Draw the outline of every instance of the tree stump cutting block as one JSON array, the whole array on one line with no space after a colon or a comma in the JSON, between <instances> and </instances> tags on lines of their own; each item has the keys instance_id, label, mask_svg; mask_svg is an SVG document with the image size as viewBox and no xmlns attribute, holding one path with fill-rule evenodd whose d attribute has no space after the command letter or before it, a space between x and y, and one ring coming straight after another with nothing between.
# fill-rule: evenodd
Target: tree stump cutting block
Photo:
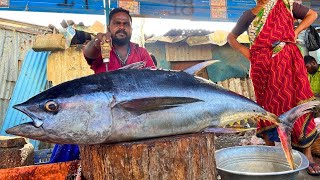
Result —
<instances>
[{"instance_id":1,"label":"tree stump cutting block","mask_svg":"<svg viewBox=\"0 0 320 180\"><path fill-rule=\"evenodd\" d=\"M159 138L134 142L112 144L86 145L80 146L81 161L82 171L84 179L102 179L106 180L117 179L148 180L162 180L166 179L171 180L198 180L205 179L216 180L217 172L216 173L214 138L214 133L199 133L197 134L190 134Z\"/></svg>"}]
</instances>

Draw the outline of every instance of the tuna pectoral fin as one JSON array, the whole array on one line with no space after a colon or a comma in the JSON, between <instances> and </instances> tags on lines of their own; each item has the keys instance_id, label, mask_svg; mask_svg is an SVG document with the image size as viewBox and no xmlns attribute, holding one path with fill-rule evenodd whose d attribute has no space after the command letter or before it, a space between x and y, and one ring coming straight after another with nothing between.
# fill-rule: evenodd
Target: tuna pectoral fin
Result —
<instances>
[{"instance_id":1,"label":"tuna pectoral fin","mask_svg":"<svg viewBox=\"0 0 320 180\"><path fill-rule=\"evenodd\" d=\"M194 75L198 73L198 72L202 70L208 66L213 64L217 62L220 62L220 60L211 60L209 61L205 61L201 63L199 63L184 70L184 72L188 73L189 74Z\"/></svg>"},{"instance_id":2,"label":"tuna pectoral fin","mask_svg":"<svg viewBox=\"0 0 320 180\"><path fill-rule=\"evenodd\" d=\"M119 105L123 108L129 111L131 111L143 113L160 110L173 108L181 105L184 104L192 103L201 101L201 100L193 98L183 97L152 97L148 98L134 99L133 100L122 102Z\"/></svg>"}]
</instances>

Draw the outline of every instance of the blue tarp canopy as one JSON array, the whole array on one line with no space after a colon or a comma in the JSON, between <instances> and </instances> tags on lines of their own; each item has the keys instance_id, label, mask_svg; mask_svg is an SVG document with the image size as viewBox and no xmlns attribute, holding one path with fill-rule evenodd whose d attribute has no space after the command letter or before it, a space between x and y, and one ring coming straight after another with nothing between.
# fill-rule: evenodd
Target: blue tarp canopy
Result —
<instances>
[{"instance_id":1,"label":"blue tarp canopy","mask_svg":"<svg viewBox=\"0 0 320 180\"><path fill-rule=\"evenodd\" d=\"M103 15L104 14L103 7L103 0L2 0L2 5L0 2L0 10L21 11L44 12L67 13L91 14L99 14Z\"/></svg>"},{"instance_id":2,"label":"blue tarp canopy","mask_svg":"<svg viewBox=\"0 0 320 180\"><path fill-rule=\"evenodd\" d=\"M236 22L245 9L249 9L255 6L255 0L109 0L42 0L2 0L0 3L0 10L24 11L45 12L68 13L90 14L103 15L104 11L104 4L108 4L111 9L117 7L123 7L130 10L134 16L162 18L186 19L204 21L219 21ZM315 10L320 13L320 1L303 0L299 0L305 5ZM320 24L319 17L315 24Z\"/></svg>"},{"instance_id":3,"label":"blue tarp canopy","mask_svg":"<svg viewBox=\"0 0 320 180\"><path fill-rule=\"evenodd\" d=\"M123 7L130 10L134 16L164 18L186 19L208 21L212 20L219 21L236 21L239 17L244 9L247 9L254 6L255 4L254 0L110 0L110 8ZM90 14L104 14L104 0L28 0L5 0L0 2L0 10L24 11L45 12L69 13Z\"/></svg>"}]
</instances>

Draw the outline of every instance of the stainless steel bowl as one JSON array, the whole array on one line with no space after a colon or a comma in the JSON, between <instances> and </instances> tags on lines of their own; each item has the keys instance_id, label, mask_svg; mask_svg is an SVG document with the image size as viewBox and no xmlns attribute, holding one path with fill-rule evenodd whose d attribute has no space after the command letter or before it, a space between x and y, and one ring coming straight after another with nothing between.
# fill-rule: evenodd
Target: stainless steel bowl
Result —
<instances>
[{"instance_id":1,"label":"stainless steel bowl","mask_svg":"<svg viewBox=\"0 0 320 180\"><path fill-rule=\"evenodd\" d=\"M235 147L226 148L215 151L216 160L218 173L222 180L292 180L297 179L299 171L307 168L309 164L308 160L305 155L293 149L294 160L296 169L292 171L286 159L283 151L281 147L263 146L237 146Z\"/></svg>"}]
</instances>

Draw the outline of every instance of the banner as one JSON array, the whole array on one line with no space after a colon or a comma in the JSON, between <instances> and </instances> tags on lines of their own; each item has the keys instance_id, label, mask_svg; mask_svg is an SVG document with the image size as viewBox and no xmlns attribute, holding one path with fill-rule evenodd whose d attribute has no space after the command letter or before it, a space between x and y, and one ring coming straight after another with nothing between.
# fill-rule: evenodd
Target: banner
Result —
<instances>
[{"instance_id":1,"label":"banner","mask_svg":"<svg viewBox=\"0 0 320 180\"><path fill-rule=\"evenodd\" d=\"M88 14L99 14L103 15L104 14L103 5L103 0L49 0L0 0L0 7L4 7L5 6L7 8L0 8L0 10L19 11L45 12L64 13Z\"/></svg>"},{"instance_id":2,"label":"banner","mask_svg":"<svg viewBox=\"0 0 320 180\"><path fill-rule=\"evenodd\" d=\"M227 11L226 0L211 0L210 6L211 10L211 19L222 19L226 20L227 18Z\"/></svg>"},{"instance_id":3,"label":"banner","mask_svg":"<svg viewBox=\"0 0 320 180\"><path fill-rule=\"evenodd\" d=\"M132 16L139 15L140 13L140 9L139 2L134 0L119 0L119 7L121 7L129 11Z\"/></svg>"},{"instance_id":4,"label":"banner","mask_svg":"<svg viewBox=\"0 0 320 180\"><path fill-rule=\"evenodd\" d=\"M0 8L7 7L9 7L9 0L0 0Z\"/></svg>"}]
</instances>

